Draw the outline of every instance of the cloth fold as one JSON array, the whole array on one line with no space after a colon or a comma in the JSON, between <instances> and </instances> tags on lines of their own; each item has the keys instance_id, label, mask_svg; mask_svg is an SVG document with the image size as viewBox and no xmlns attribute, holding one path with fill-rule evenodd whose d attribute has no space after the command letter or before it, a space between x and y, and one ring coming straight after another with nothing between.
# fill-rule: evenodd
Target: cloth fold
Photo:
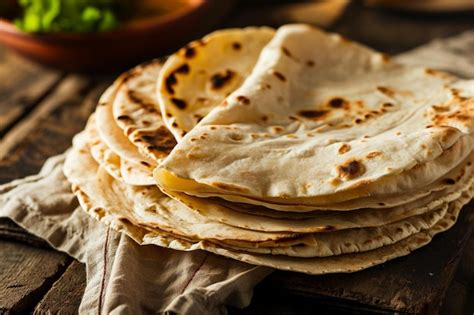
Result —
<instances>
[{"instance_id":1,"label":"cloth fold","mask_svg":"<svg viewBox=\"0 0 474 315\"><path fill-rule=\"evenodd\" d=\"M44 165L40 173L0 186L0 216L10 218L22 227L37 236L44 239L53 247L70 255L86 265L87 277L87 286L79 309L79 313L130 314L165 313L190 314L226 314L225 304L243 308L250 303L253 287L273 270L267 268L254 266L218 256L203 251L181 252L149 245L140 246L128 237L105 226L88 216L79 206L62 171L64 154L49 159Z\"/></svg>"},{"instance_id":2,"label":"cloth fold","mask_svg":"<svg viewBox=\"0 0 474 315\"><path fill-rule=\"evenodd\" d=\"M181 252L149 245L141 246L137 244L128 237L106 227L88 216L78 205L62 172L64 154L49 159L44 165L40 173L0 186L0 217L8 217L33 234L45 240L55 248L68 254L87 265L87 284L80 308L80 313L142 314L148 313L209 314L226 314L225 304L243 308L250 303L253 287L272 271L268 268L252 266L201 251ZM409 64L427 66L451 72L467 78L474 78L474 31L469 31L453 38L438 40L397 57L398 61Z\"/></svg>"}]
</instances>

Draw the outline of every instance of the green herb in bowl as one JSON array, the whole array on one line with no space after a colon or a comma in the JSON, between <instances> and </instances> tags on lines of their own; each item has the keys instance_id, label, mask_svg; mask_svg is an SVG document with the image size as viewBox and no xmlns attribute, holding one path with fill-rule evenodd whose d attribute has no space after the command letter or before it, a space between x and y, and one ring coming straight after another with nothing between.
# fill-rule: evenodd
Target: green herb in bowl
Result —
<instances>
[{"instance_id":1,"label":"green herb in bowl","mask_svg":"<svg viewBox=\"0 0 474 315\"><path fill-rule=\"evenodd\" d=\"M26 32L44 33L49 32L85 32L106 31L115 28L120 24L121 18L121 14L124 10L126 2L118 0L17 0L23 11L22 15L14 21L16 26L20 29Z\"/></svg>"}]
</instances>

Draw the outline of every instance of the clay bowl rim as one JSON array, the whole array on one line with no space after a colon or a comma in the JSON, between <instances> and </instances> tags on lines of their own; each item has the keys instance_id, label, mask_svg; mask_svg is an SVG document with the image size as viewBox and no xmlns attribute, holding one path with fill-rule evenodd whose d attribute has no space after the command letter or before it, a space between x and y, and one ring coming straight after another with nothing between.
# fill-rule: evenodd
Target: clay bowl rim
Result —
<instances>
[{"instance_id":1,"label":"clay bowl rim","mask_svg":"<svg viewBox=\"0 0 474 315\"><path fill-rule=\"evenodd\" d=\"M111 31L97 32L68 32L46 33L30 33L22 31L16 27L12 21L4 18L0 18L0 38L2 34L16 37L26 41L43 41L47 42L60 41L82 41L86 39L92 41L97 40L123 39L123 36L128 36L159 30L168 24L184 19L188 16L210 5L212 1L208 0L186 0L181 7L175 9L163 14L158 14L155 16L145 18L141 18L125 24Z\"/></svg>"}]
</instances>

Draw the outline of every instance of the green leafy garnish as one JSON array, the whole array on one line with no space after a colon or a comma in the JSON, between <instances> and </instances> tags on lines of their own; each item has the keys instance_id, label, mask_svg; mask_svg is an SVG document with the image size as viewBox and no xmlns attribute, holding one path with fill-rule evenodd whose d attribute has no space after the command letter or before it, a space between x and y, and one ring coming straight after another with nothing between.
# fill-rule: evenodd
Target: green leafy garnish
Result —
<instances>
[{"instance_id":1,"label":"green leafy garnish","mask_svg":"<svg viewBox=\"0 0 474 315\"><path fill-rule=\"evenodd\" d=\"M123 1L117 0L17 0L23 11L22 16L14 21L15 25L20 29L26 32L82 32L105 31L118 27L120 21L119 12Z\"/></svg>"}]
</instances>

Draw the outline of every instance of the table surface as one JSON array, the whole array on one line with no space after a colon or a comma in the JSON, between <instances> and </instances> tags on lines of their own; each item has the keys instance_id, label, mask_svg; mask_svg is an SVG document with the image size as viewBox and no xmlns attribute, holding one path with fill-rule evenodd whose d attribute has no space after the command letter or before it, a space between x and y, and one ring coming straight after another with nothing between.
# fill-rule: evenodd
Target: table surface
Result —
<instances>
[{"instance_id":1,"label":"table surface","mask_svg":"<svg viewBox=\"0 0 474 315\"><path fill-rule=\"evenodd\" d=\"M25 60L0 46L0 148L0 184L37 172L46 158L69 148L72 136L83 128L86 119L93 110L100 95L114 77L96 74L84 75L65 73L43 67ZM360 304L354 296L345 296L345 302L335 301L321 288L311 288L321 293L306 298L304 290L300 290L302 294L288 295L287 291L275 289L282 284L307 285L300 277L285 273L276 273L257 287L255 295L250 306L244 310L230 309L231 314L306 314L318 309L322 314L337 310L343 313L363 313L367 311L382 313L390 313L396 310L415 313L474 314L474 237L469 237L472 225L465 217L466 223L450 232L453 243L451 252L441 238L425 251L415 252L420 258L439 247L440 254L451 255L444 265L437 267L444 271L436 283L441 283L438 291L421 306L404 305L404 300L400 297L383 303L379 301L371 301ZM0 226L0 259L0 313L76 313L85 285L85 267L66 255L53 250L39 240L29 236L9 222L1 221ZM452 15L427 15L370 9L362 6L357 2L351 4L342 17L330 29L382 51L392 54L402 52L439 37L448 37L469 29L474 29L474 12L465 12ZM287 3L270 5L263 0L256 3L244 2L237 7L226 21L215 27L254 25L278 25L299 20L297 16L286 14L290 9ZM347 280L338 277L323 277L318 280L321 286L336 286ZM403 257L394 263L411 275L416 281L418 269L408 270ZM365 274L356 272L350 283L360 283ZM389 268L382 266L369 274L375 278ZM380 292L388 282L376 289ZM463 254L458 248L467 247ZM343 292L334 293L340 295L347 294ZM431 272L425 272L432 277Z\"/></svg>"}]
</instances>

